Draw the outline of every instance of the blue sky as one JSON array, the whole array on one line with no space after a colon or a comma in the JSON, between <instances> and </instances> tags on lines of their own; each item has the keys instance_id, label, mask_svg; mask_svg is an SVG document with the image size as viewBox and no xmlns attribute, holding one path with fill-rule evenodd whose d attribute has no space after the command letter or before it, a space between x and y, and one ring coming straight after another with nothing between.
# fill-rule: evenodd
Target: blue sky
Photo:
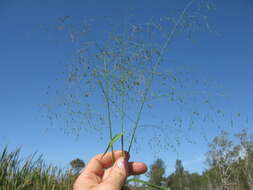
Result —
<instances>
[{"instance_id":1,"label":"blue sky","mask_svg":"<svg viewBox=\"0 0 253 190\"><path fill-rule=\"evenodd\" d=\"M0 148L7 144L12 150L21 145L23 156L28 155L36 151L43 154L47 161L64 167L74 158L79 157L87 162L92 156L104 150L106 141L97 141L94 134L82 134L77 142L75 138L63 134L57 127L53 128L49 125L48 121L42 118L38 106L41 102L47 102L47 97L44 95L48 85L52 84L63 68L61 64L73 60L73 51L75 47L68 43L64 37L54 32L54 27L57 26L58 18L68 15L77 20L85 17L97 19L106 16L112 17L115 24L123 20L127 14L127 10L133 10L135 17L140 21L146 21L152 17L159 18L183 7L188 1L147 0L143 1L100 0L52 1L28 0L20 1L14 0L10 1L0 0L0 85L1 89L0 108ZM230 1L214 1L217 9L209 15L210 24L219 34L204 32L194 36L195 43L180 38L171 47L170 58L186 65L192 69L196 78L205 78L217 81L224 86L223 91L229 96L219 103L230 117L239 112L252 123L253 91L253 77L252 73L253 47L253 4L252 0ZM184 143L177 149L177 153L170 151L160 152L159 157L165 160L168 171L172 173L176 158L182 159L186 169L201 172L205 166L203 162L207 143L203 140L198 140L200 135L196 133L190 134L197 144L188 144ZM143 148L133 158L137 160L141 160L149 164L156 158L147 148ZM217 130L213 130L211 124L205 129L210 138L217 135ZM243 119L238 119L237 124L238 128L232 130L238 131L243 125ZM93 35L101 35L98 31ZM164 112L163 107L160 112ZM221 123L226 123L225 119Z\"/></svg>"}]
</instances>

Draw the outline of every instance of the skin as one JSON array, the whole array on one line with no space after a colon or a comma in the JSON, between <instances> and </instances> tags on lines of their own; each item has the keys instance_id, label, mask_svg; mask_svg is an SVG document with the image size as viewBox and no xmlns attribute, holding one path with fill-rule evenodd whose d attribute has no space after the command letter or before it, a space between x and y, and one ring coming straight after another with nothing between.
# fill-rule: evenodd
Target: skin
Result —
<instances>
[{"instance_id":1,"label":"skin","mask_svg":"<svg viewBox=\"0 0 253 190\"><path fill-rule=\"evenodd\" d=\"M115 161L113 163L112 153L107 153L102 158L102 154L97 155L91 159L85 169L79 176L75 182L72 190L119 190L123 189L126 180L128 176L133 175L137 175L145 173L147 171L147 167L144 163L140 162L128 162L129 158L129 154L125 151L122 155L122 151L114 151Z\"/></svg>"}]
</instances>

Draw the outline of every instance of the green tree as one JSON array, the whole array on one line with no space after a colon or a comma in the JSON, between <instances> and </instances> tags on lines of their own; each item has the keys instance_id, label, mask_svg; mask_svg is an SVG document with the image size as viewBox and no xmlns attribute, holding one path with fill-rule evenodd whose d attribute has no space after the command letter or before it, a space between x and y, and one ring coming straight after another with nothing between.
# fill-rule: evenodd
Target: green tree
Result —
<instances>
[{"instance_id":1,"label":"green tree","mask_svg":"<svg viewBox=\"0 0 253 190\"><path fill-rule=\"evenodd\" d=\"M80 172L85 166L85 165L84 161L78 158L76 159L75 159L70 162L71 167L75 174L76 172L76 174L80 173Z\"/></svg>"},{"instance_id":2,"label":"green tree","mask_svg":"<svg viewBox=\"0 0 253 190\"><path fill-rule=\"evenodd\" d=\"M152 185L153 184L161 186L164 185L164 180L165 168L165 164L163 160L162 159L158 159L150 166L150 170L147 175L149 177L149 181Z\"/></svg>"},{"instance_id":3,"label":"green tree","mask_svg":"<svg viewBox=\"0 0 253 190\"><path fill-rule=\"evenodd\" d=\"M183 190L188 188L189 186L189 182L188 175L189 175L188 171L185 171L181 160L176 160L175 167L175 172L170 175L167 180L168 181L167 184L171 189L179 190Z\"/></svg>"},{"instance_id":4,"label":"green tree","mask_svg":"<svg viewBox=\"0 0 253 190\"><path fill-rule=\"evenodd\" d=\"M175 173L181 174L180 175L184 173L184 168L182 162L182 161L177 159L176 161L175 168Z\"/></svg>"},{"instance_id":5,"label":"green tree","mask_svg":"<svg viewBox=\"0 0 253 190\"><path fill-rule=\"evenodd\" d=\"M189 185L189 190L204 190L208 189L206 188L206 184L207 180L206 179L203 175L199 175L198 173L192 173L188 175Z\"/></svg>"},{"instance_id":6,"label":"green tree","mask_svg":"<svg viewBox=\"0 0 253 190\"><path fill-rule=\"evenodd\" d=\"M221 189L226 190L228 190L234 187L236 183L235 184L235 179L237 176L237 170L233 167L235 167L235 163L239 160L240 150L240 146L235 146L233 142L233 141L228 138L228 133L222 130L221 134L213 139L212 143L209 144L209 150L207 153L207 162L214 172L218 178L215 184L219 184Z\"/></svg>"},{"instance_id":7,"label":"green tree","mask_svg":"<svg viewBox=\"0 0 253 190\"><path fill-rule=\"evenodd\" d=\"M240 144L239 145L241 149L241 155L242 155L239 163L242 174L239 176L244 176L250 189L253 189L253 134L249 134L249 133L248 129L244 129L239 133L235 134L236 137L240 140Z\"/></svg>"}]
</instances>

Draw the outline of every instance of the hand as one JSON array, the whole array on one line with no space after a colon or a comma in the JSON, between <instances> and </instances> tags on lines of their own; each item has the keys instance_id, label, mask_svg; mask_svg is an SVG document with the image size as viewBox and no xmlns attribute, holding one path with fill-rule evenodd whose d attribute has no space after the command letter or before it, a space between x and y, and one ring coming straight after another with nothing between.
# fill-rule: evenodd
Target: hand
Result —
<instances>
[{"instance_id":1,"label":"hand","mask_svg":"<svg viewBox=\"0 0 253 190\"><path fill-rule=\"evenodd\" d=\"M79 176L75 182L72 190L121 190L125 183L126 178L130 175L138 175L147 172L147 167L144 163L140 162L128 162L129 154L125 151L125 157L122 156L122 151L115 151L114 154L116 162L113 164L112 157L112 153L106 153L102 159L102 154L94 156L85 168L85 169Z\"/></svg>"}]
</instances>

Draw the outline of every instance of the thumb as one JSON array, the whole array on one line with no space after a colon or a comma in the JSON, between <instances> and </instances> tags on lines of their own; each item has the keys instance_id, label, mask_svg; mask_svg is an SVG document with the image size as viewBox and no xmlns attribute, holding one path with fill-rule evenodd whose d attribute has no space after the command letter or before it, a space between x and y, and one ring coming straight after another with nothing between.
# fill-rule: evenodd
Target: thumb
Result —
<instances>
[{"instance_id":1,"label":"thumb","mask_svg":"<svg viewBox=\"0 0 253 190\"><path fill-rule=\"evenodd\" d=\"M122 157L118 159L114 164L107 179L104 181L103 186L105 190L119 190L124 186L126 178L128 177L128 161L124 158Z\"/></svg>"}]
</instances>

